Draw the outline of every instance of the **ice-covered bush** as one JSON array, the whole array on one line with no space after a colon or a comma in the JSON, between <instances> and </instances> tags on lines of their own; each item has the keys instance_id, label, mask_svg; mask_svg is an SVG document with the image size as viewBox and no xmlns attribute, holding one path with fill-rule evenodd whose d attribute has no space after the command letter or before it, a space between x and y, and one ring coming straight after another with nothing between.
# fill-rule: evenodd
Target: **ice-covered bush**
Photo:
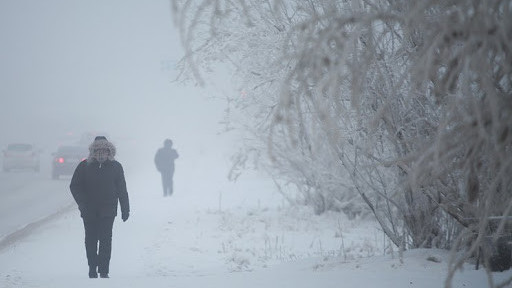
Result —
<instances>
[{"instance_id":1,"label":"ice-covered bush","mask_svg":"<svg viewBox=\"0 0 512 288\"><path fill-rule=\"evenodd\" d=\"M276 0L272 1L226 0L176 1L172 5L181 28L191 74L201 81L209 69L220 62L232 65L234 80L244 88L244 95L228 97L234 123L251 134L238 159L240 164L256 154L260 165L272 172L279 183L290 183L298 188L304 201L320 213L326 210L361 210L361 202L372 212L391 241L402 247L449 247L465 251L453 263L452 272L476 252L487 238L502 233L512 207L512 3L503 0L473 1L388 0L316 1ZM488 229L491 216L504 216L496 229ZM263 161L268 154L271 161Z\"/></svg>"}]
</instances>

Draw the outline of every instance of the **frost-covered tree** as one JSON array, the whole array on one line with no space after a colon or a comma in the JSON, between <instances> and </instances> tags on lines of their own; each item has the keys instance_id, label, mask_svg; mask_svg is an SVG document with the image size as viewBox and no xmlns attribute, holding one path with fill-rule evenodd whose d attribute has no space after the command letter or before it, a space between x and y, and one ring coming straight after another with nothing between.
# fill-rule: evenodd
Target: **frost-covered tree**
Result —
<instances>
[{"instance_id":1,"label":"frost-covered tree","mask_svg":"<svg viewBox=\"0 0 512 288\"><path fill-rule=\"evenodd\" d=\"M252 157L260 168L266 168L281 187L295 186L301 195L297 198L289 194L288 199L313 206L317 214L329 210L342 210L353 216L364 211L363 205L354 192L344 188L346 182L338 164L333 162L326 141L322 135L316 135L314 142L303 139L300 146L292 144L294 140L290 136L290 132L274 124L275 113L278 107L282 80L290 68L283 56L283 44L289 36L287 32L303 18L300 7L287 6L282 3L255 2L248 6L231 5L222 1L215 2L211 1L197 2L184 2L178 15L182 30L183 42L188 52L186 69L201 83L205 80L200 72L212 71L211 63L231 65L233 69L233 83L237 83L237 92L232 95L226 95L228 101L227 128L231 130L233 125L247 133L244 138L246 143L238 154L234 156L236 165L231 176L236 177L239 167L245 165ZM272 161L265 161L267 154L267 150L272 150ZM212 21L216 17L220 17L222 21ZM276 5L284 5L278 11ZM239 26L244 29L232 29ZM272 130L272 139L268 138ZM293 145L295 149L290 149L289 145Z\"/></svg>"},{"instance_id":2,"label":"frost-covered tree","mask_svg":"<svg viewBox=\"0 0 512 288\"><path fill-rule=\"evenodd\" d=\"M396 245L406 247L449 247L465 252L451 264L454 272L468 257L473 257L486 241L495 240L507 227L507 219L512 209L512 70L512 5L510 1L497 0L481 1L380 0L325 1L317 0L231 1L223 0L177 1L172 3L186 50L187 69L201 82L211 65L222 62L232 66L234 81L240 83L243 93L229 98L231 111L238 116L236 122L253 136L237 159L244 160L251 151L258 155L267 150L272 161L262 163L281 181L298 186L305 203L312 205L319 213L328 209L358 212L364 202L376 217L385 233ZM489 266L487 253L483 259Z\"/></svg>"}]
</instances>

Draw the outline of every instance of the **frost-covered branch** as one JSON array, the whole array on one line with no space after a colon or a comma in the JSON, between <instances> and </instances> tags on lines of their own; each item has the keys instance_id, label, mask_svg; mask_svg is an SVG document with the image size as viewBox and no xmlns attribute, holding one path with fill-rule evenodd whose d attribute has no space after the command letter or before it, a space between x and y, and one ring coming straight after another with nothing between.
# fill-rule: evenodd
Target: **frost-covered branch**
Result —
<instances>
[{"instance_id":1,"label":"frost-covered branch","mask_svg":"<svg viewBox=\"0 0 512 288\"><path fill-rule=\"evenodd\" d=\"M328 210L359 214L373 213L390 239L397 245L403 245L403 232L407 232L407 247L439 247L465 251L462 258L454 258L450 276L483 245L486 237L496 237L511 226L504 219L495 226L487 220L491 217L510 215L512 183L512 9L511 1L499 0L479 1L382 0L324 1L320 0L298 1L215 0L183 1L175 0L173 6L180 24L190 66L185 67L185 73L200 80L216 64L229 62L238 91L244 91L244 97L229 96L230 110L229 121L249 133L251 139L241 151L246 157L237 157L247 162L251 155L277 179L296 186L303 203L313 206L318 213ZM488 268L490 255L484 255Z\"/></svg>"}]
</instances>

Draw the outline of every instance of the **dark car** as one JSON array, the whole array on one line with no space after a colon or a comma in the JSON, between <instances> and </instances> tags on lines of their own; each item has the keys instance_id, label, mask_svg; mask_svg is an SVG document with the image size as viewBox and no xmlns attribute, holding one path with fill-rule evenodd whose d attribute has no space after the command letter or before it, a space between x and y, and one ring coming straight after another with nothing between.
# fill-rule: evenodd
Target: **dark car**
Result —
<instances>
[{"instance_id":1,"label":"dark car","mask_svg":"<svg viewBox=\"0 0 512 288\"><path fill-rule=\"evenodd\" d=\"M57 152L53 153L52 172L52 179L58 179L62 175L72 175L75 169L80 162L86 159L88 155L88 151L87 147L77 146L62 146L58 148Z\"/></svg>"}]
</instances>

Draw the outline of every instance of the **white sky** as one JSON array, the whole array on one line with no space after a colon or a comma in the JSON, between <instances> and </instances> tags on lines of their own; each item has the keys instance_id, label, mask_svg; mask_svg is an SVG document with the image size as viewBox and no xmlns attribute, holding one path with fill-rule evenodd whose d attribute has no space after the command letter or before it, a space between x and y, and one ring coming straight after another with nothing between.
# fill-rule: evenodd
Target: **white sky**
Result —
<instances>
[{"instance_id":1,"label":"white sky","mask_svg":"<svg viewBox=\"0 0 512 288\"><path fill-rule=\"evenodd\" d=\"M169 0L135 1L24 0L18 1L0 0L0 147L14 141L26 141L41 145L50 150L68 133L80 134L85 131L106 131L120 139L133 138L153 141L151 147L161 144L165 137L173 138L177 146L196 145L204 141L205 133L213 137L219 128L217 124L224 104L219 101L205 100L205 92L171 83L175 71L166 69L165 64L177 61L183 54L171 16Z\"/></svg>"}]
</instances>

